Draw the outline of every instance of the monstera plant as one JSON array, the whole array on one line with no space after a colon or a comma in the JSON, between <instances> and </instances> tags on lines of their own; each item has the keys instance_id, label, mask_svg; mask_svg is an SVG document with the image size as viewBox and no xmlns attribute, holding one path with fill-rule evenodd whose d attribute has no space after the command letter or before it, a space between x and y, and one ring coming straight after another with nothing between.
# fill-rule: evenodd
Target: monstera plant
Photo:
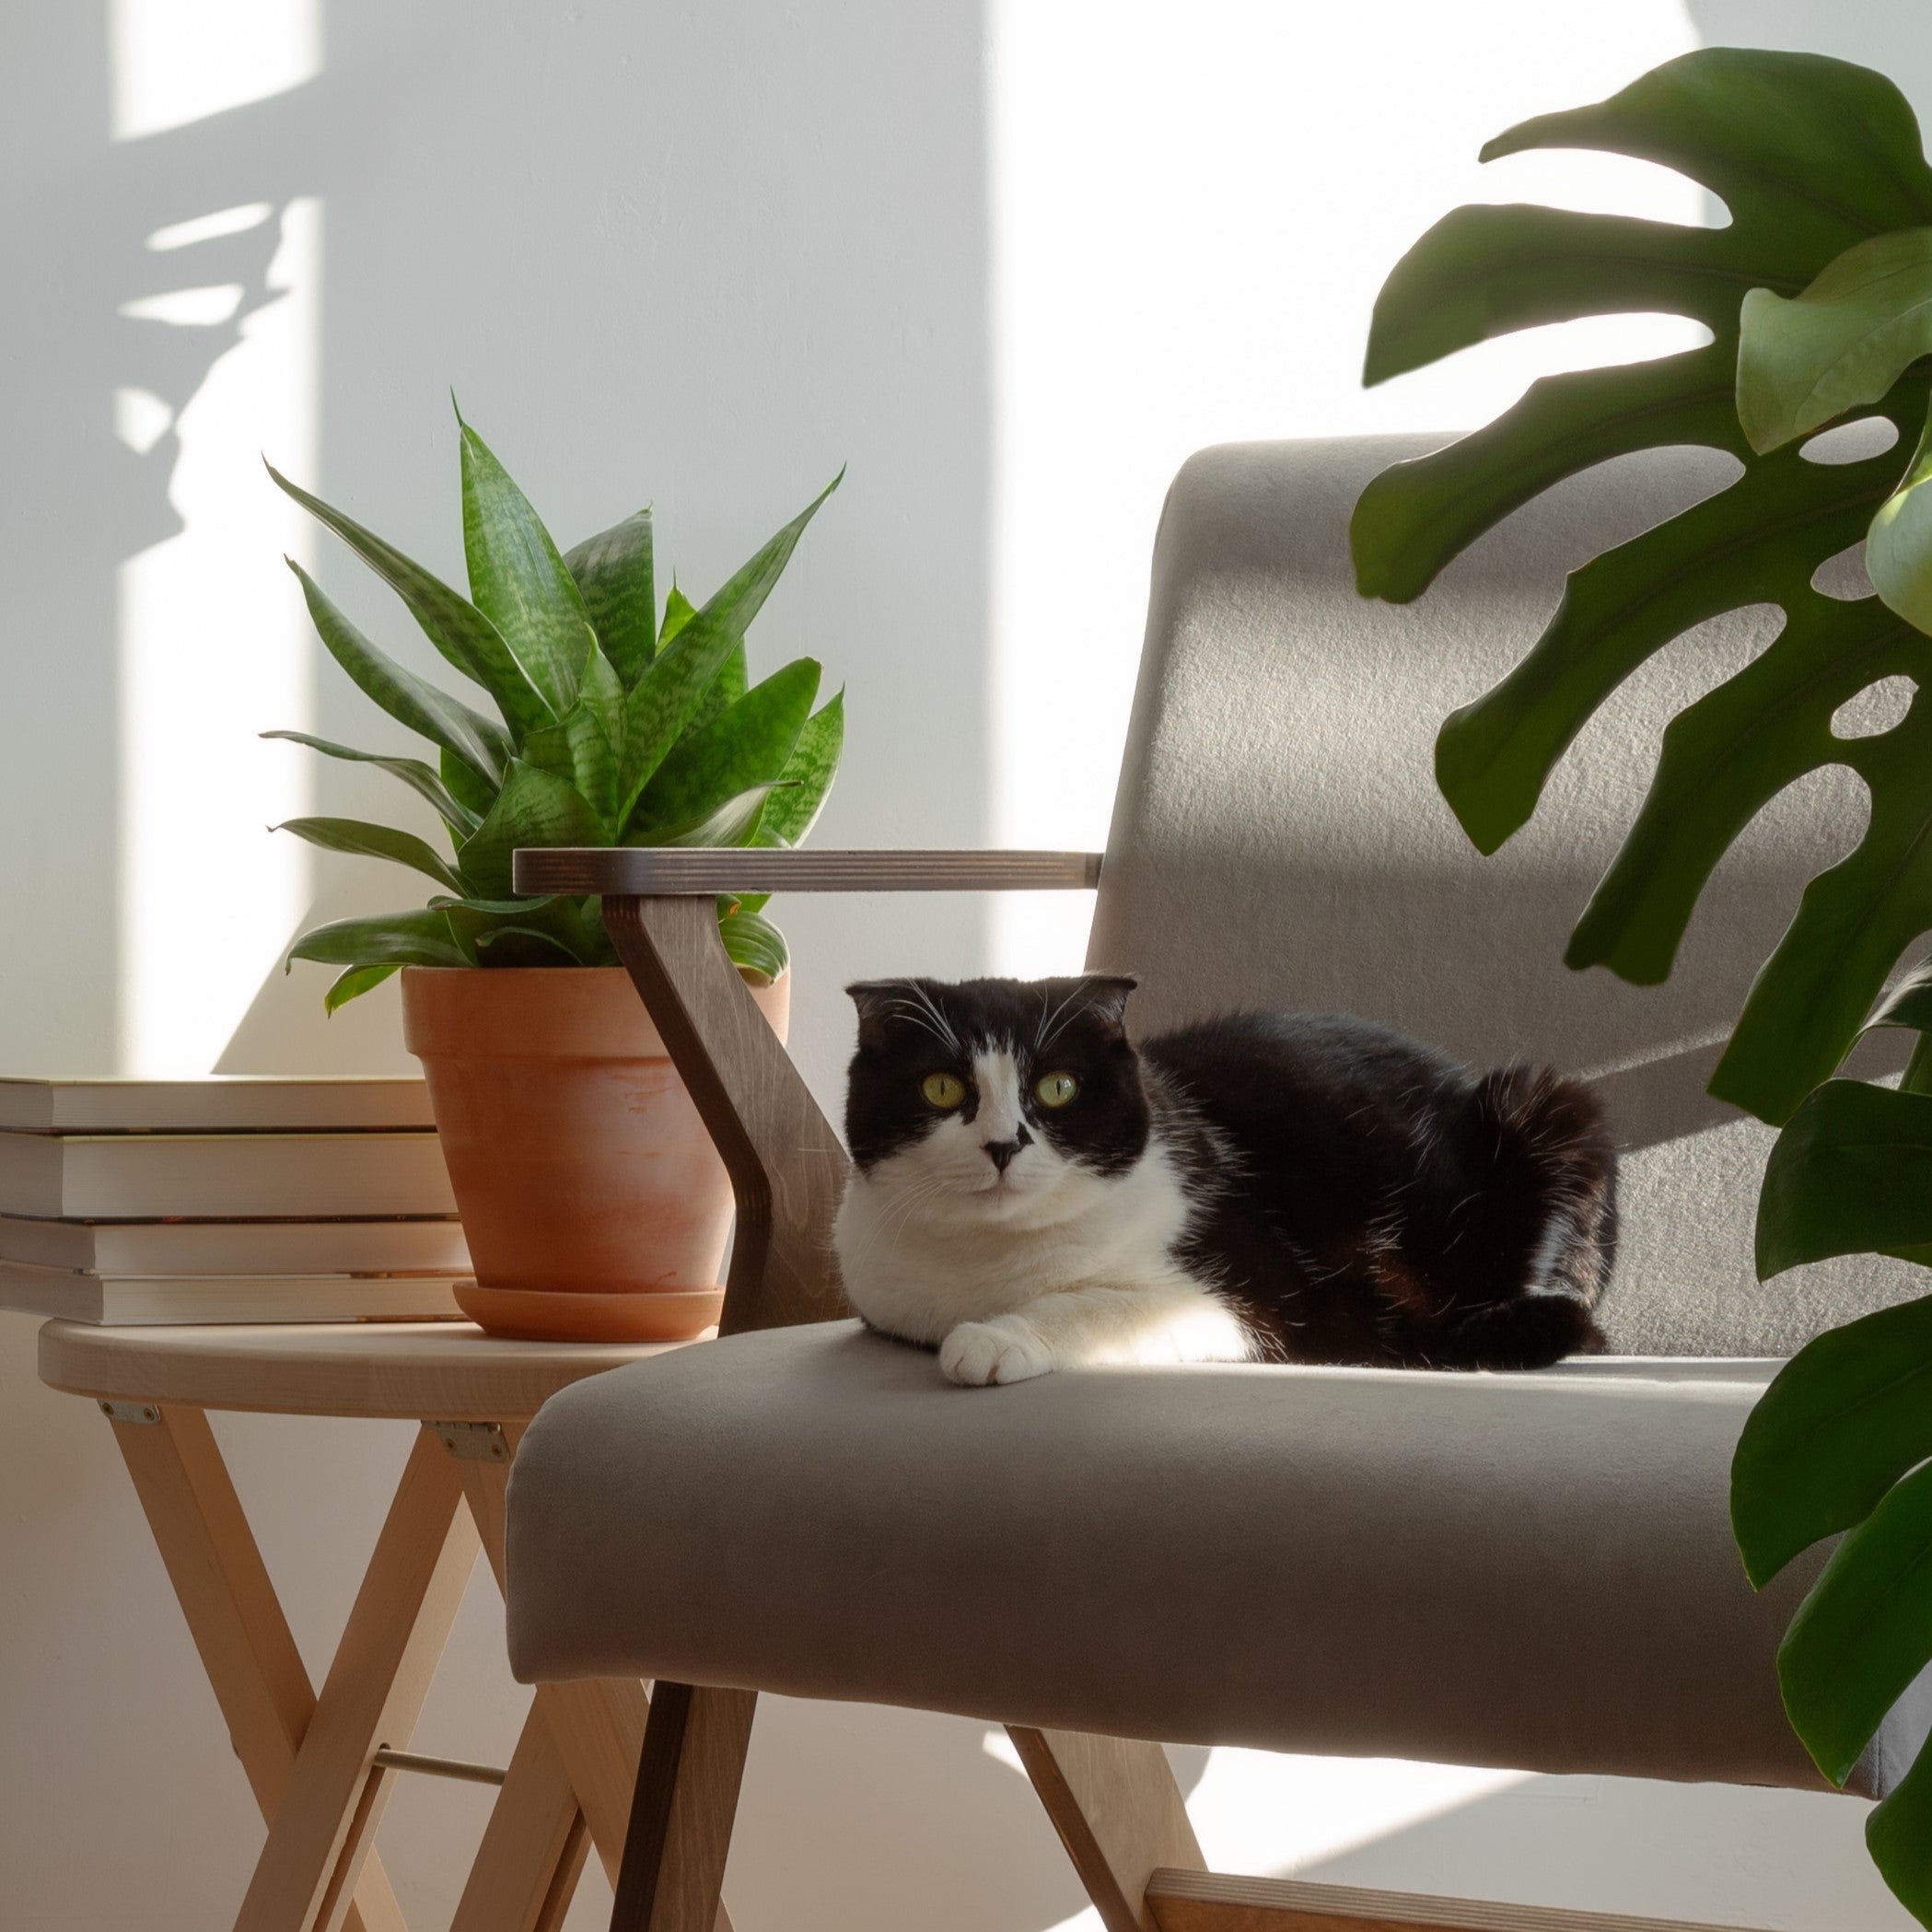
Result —
<instances>
[{"instance_id":1,"label":"monstera plant","mask_svg":"<svg viewBox=\"0 0 1932 1932\"><path fill-rule=\"evenodd\" d=\"M1823 57L1715 48L1673 60L1600 104L1530 120L1487 145L1484 159L1540 147L1603 149L1673 168L1723 202L1727 226L1682 227L1530 206L1464 206L1436 225L1392 271L1375 308L1365 378L1375 383L1511 330L1605 312L1663 311L1694 318L1714 339L1685 354L1543 379L1488 428L1374 479L1356 508L1351 538L1363 593L1405 602L1496 521L1566 475L1640 448L1707 445L1739 460L1730 484L1575 571L1542 637L1503 682L1442 725L1436 754L1440 788L1475 844L1493 852L1530 818L1562 754L1622 681L1688 628L1721 612L1774 603L1785 619L1771 645L1670 721L1647 799L1576 927L1565 957L1645 984L1666 978L1705 883L1743 827L1780 791L1828 762L1850 767L1870 793L1869 821L1850 855L1817 876L1749 994L1712 1081L1712 1093L1781 1128L1758 1204L1759 1274L1861 1251L1932 1261L1932 970L1898 971L1932 922L1932 179L1909 105L1882 76ZM1842 1784L1887 1712L1932 1656L1932 1298L1877 1313L1818 1338L1790 1362L1752 1413L1733 1463L1731 1513L1748 1574L1760 1586L1813 1542L1843 1535L1787 1633L1778 1663L1787 1714L1823 1774ZM1932 1926L1932 1751L1871 1814L1867 1841L1887 1882L1921 1922ZM1920 1037L1898 1088L1834 1076L1870 1027L1908 1028ZM1835 736L1833 716L1874 684L1903 677L1917 688L1902 722L1868 737ZM1830 463L1806 460L1806 439L1834 426L1881 417L1883 452ZM1837 599L1812 587L1820 566L1861 542L1876 597Z\"/></svg>"},{"instance_id":2,"label":"monstera plant","mask_svg":"<svg viewBox=\"0 0 1932 1932\"><path fill-rule=\"evenodd\" d=\"M270 469L276 483L341 539L397 594L436 650L495 706L493 717L413 675L367 640L298 564L290 561L324 646L363 692L392 717L430 741L437 762L368 753L292 730L265 734L386 770L433 807L450 843L448 857L412 832L336 817L298 817L280 828L331 850L387 859L423 874L438 889L422 910L333 922L301 936L290 956L343 967L325 997L331 1012L404 966L607 965L616 960L593 899L518 897L511 889L510 858L518 845L795 845L811 828L834 776L843 743L843 692L814 712L821 668L800 658L749 688L744 634L837 479L698 609L672 586L658 614L649 508L561 553L532 506L479 436L459 415L463 531L470 596L463 597L389 543ZM721 906L721 935L740 970L773 982L786 967L786 943L755 896Z\"/></svg>"}]
</instances>

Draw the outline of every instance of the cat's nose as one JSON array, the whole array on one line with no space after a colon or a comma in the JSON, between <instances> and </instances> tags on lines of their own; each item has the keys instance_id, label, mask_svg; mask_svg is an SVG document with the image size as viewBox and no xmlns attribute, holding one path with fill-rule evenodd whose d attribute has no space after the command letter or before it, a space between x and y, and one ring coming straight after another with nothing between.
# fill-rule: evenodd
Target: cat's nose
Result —
<instances>
[{"instance_id":1,"label":"cat's nose","mask_svg":"<svg viewBox=\"0 0 1932 1932\"><path fill-rule=\"evenodd\" d=\"M983 1143L983 1149L999 1172L1004 1173L1009 1164L1020 1149L1030 1141L1031 1136L1023 1125L1018 1128L1017 1137L1007 1140Z\"/></svg>"}]
</instances>

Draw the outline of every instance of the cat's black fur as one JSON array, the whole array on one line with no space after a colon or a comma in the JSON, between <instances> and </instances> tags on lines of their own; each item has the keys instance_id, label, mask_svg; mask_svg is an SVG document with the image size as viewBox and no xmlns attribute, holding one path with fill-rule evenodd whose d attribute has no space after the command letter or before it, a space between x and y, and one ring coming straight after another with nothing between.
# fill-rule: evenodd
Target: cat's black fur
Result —
<instances>
[{"instance_id":1,"label":"cat's black fur","mask_svg":"<svg viewBox=\"0 0 1932 1932\"><path fill-rule=\"evenodd\" d=\"M1476 1079L1450 1058L1383 1026L1350 1017L1282 1014L1224 1017L1147 1040L1140 1055L1232 1156L1218 1187L1206 1187L1182 1251L1198 1271L1213 1274L1276 1359L1496 1369L1535 1367L1603 1345L1590 1314L1610 1277L1615 1246L1615 1157L1591 1089L1547 1070L1507 1067ZM1198 1150L1190 1178L1212 1179L1214 1152ZM1532 1266L1547 1262L1542 1292L1530 1292Z\"/></svg>"},{"instance_id":2,"label":"cat's black fur","mask_svg":"<svg viewBox=\"0 0 1932 1932\"><path fill-rule=\"evenodd\" d=\"M1173 1258L1240 1311L1262 1360L1465 1368L1530 1368L1603 1345L1590 1314L1610 1277L1616 1239L1615 1155L1590 1088L1548 1070L1509 1066L1476 1078L1445 1053L1356 1017L1251 1013L1217 1018L1131 1043L1123 1018L1131 979L1090 976L1077 981L878 982L852 989L862 1016L847 1107L847 1140L862 1172L935 1124L916 1093L921 1073L945 1065L968 1074L976 1042L1010 1042L1033 1074L1064 1067L1079 1077L1079 1097L1052 1112L1030 1103L1020 1132L1042 1134L1064 1156L1109 1177L1127 1174L1155 1138L1169 1149L1193 1212Z\"/></svg>"}]
</instances>

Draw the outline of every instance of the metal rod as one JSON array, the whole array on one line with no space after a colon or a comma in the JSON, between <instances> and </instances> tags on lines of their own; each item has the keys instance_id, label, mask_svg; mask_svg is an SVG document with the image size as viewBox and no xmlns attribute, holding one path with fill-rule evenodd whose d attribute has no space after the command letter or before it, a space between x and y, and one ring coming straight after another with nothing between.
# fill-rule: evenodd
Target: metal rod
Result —
<instances>
[{"instance_id":1,"label":"metal rod","mask_svg":"<svg viewBox=\"0 0 1932 1932\"><path fill-rule=\"evenodd\" d=\"M380 1768L416 1773L501 1787L506 1778L505 1770L483 1764L393 1750L384 1745L374 1752L372 1763Z\"/></svg>"}]
</instances>

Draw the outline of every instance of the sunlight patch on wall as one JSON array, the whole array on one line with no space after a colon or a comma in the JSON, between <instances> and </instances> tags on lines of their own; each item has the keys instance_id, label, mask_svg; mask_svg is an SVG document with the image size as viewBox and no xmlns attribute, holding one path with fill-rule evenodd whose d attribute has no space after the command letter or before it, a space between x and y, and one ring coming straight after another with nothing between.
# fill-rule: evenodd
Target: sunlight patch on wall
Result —
<instances>
[{"instance_id":1,"label":"sunlight patch on wall","mask_svg":"<svg viewBox=\"0 0 1932 1932\"><path fill-rule=\"evenodd\" d=\"M134 139L187 124L221 111L281 94L314 77L322 68L321 0L110 0L110 41L112 73L111 132L114 141Z\"/></svg>"},{"instance_id":2,"label":"sunlight patch on wall","mask_svg":"<svg viewBox=\"0 0 1932 1932\"><path fill-rule=\"evenodd\" d=\"M1216 1748L1186 1802L1210 1870L1284 1877L1404 1831L1494 1794L1534 1786L1587 1796L1600 1781L1588 1778L1531 1780L1526 1774L1381 1759L1324 1758ZM981 1745L986 1755L1024 1777L1023 1764L1003 1728L987 1730ZM1091 1908L1051 1928L1049 1932L1100 1932L1100 1917Z\"/></svg>"},{"instance_id":3,"label":"sunlight patch on wall","mask_svg":"<svg viewBox=\"0 0 1932 1932\"><path fill-rule=\"evenodd\" d=\"M299 917L311 891L305 847L265 828L308 808L308 761L287 745L260 741L262 729L308 725L312 709L310 639L282 558L310 556L307 522L263 474L264 450L298 477L314 475L317 449L321 205L300 199L285 207L265 285L277 297L242 318L238 343L218 358L175 423L180 448L169 495L185 529L122 565L118 584L122 733L121 1053L123 1072L152 1076L207 1072ZM134 390L115 396L116 431L131 443L157 429L160 400ZM178 315L177 327L214 326L222 320Z\"/></svg>"},{"instance_id":4,"label":"sunlight patch on wall","mask_svg":"<svg viewBox=\"0 0 1932 1932\"><path fill-rule=\"evenodd\" d=\"M1681 0L1642 0L1583 16L1533 0L1497 0L1478 11L1387 0L1332 10L1202 0L1177 33L1171 9L1142 0L991 0L989 82L995 425L992 670L994 837L1007 845L1103 845L1146 611L1148 558L1165 488L1186 456L1210 442L1472 426L1493 416L1544 372L1668 353L1707 338L1679 317L1615 317L1522 332L1365 393L1358 378L1373 298L1390 267L1439 215L1463 202L1531 200L1693 224L1717 219L1702 190L1667 170L1610 156L1532 153L1481 167L1481 143L1528 115L1599 99L1697 42ZM1031 973L1076 969L1083 956L1090 895L1006 894L992 905L994 970Z\"/></svg>"}]
</instances>

